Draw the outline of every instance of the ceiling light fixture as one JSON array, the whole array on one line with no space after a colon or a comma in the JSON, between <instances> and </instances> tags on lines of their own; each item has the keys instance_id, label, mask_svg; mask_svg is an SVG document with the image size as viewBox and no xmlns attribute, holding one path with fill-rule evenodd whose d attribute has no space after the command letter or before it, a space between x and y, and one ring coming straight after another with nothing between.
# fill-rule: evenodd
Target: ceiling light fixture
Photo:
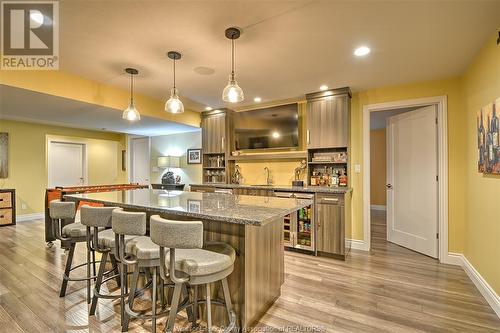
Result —
<instances>
[{"instance_id":1,"label":"ceiling light fixture","mask_svg":"<svg viewBox=\"0 0 500 333\"><path fill-rule=\"evenodd\" d=\"M122 115L122 118L131 122L140 120L140 115L138 111L135 106L133 92L133 87L134 76L138 74L138 70L133 68L126 68L125 71L126 73L130 74L130 101L129 105L124 111Z\"/></svg>"},{"instance_id":2,"label":"ceiling light fixture","mask_svg":"<svg viewBox=\"0 0 500 333\"><path fill-rule=\"evenodd\" d=\"M206 112L207 111L209 111L213 110L213 108L209 106L205 107Z\"/></svg>"},{"instance_id":3,"label":"ceiling light fixture","mask_svg":"<svg viewBox=\"0 0 500 333\"><path fill-rule=\"evenodd\" d=\"M359 56L363 56L367 55L371 52L370 48L369 48L365 46L362 46L355 49L354 54L355 55L359 57Z\"/></svg>"},{"instance_id":4,"label":"ceiling light fixture","mask_svg":"<svg viewBox=\"0 0 500 333\"><path fill-rule=\"evenodd\" d=\"M280 133L276 131L272 133L272 137L278 139L276 138L280 138Z\"/></svg>"},{"instance_id":5,"label":"ceiling light fixture","mask_svg":"<svg viewBox=\"0 0 500 333\"><path fill-rule=\"evenodd\" d=\"M167 54L168 58L173 59L173 88L171 89L171 93L170 97L165 104L165 111L171 113L176 114L184 112L184 107L182 102L179 98L178 93L176 86L176 70L175 66L176 60L181 59L181 54L176 51L169 51Z\"/></svg>"},{"instance_id":6,"label":"ceiling light fixture","mask_svg":"<svg viewBox=\"0 0 500 333\"><path fill-rule=\"evenodd\" d=\"M222 97L223 101L227 102L234 103L240 102L244 100L244 94L242 89L238 85L235 79L234 66L234 40L240 38L241 32L237 27L231 27L225 30L225 36L231 40L231 72L227 86L223 89Z\"/></svg>"},{"instance_id":7,"label":"ceiling light fixture","mask_svg":"<svg viewBox=\"0 0 500 333\"><path fill-rule=\"evenodd\" d=\"M322 91L324 91L328 89L328 86L326 85L321 85L319 89Z\"/></svg>"},{"instance_id":8,"label":"ceiling light fixture","mask_svg":"<svg viewBox=\"0 0 500 333\"><path fill-rule=\"evenodd\" d=\"M254 102L258 102L257 103L262 101L261 97L255 97L254 100Z\"/></svg>"}]
</instances>

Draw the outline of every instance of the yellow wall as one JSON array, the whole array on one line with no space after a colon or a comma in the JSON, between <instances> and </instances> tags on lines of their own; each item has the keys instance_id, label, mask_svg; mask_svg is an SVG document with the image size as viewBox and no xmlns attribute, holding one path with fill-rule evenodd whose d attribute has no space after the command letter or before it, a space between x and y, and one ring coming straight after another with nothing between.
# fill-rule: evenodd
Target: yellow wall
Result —
<instances>
[{"instance_id":1,"label":"yellow wall","mask_svg":"<svg viewBox=\"0 0 500 333\"><path fill-rule=\"evenodd\" d=\"M463 116L467 126L463 135L466 139L464 150L466 172L465 183L466 216L464 234L465 238L464 255L493 288L500 295L500 180L500 175L483 175L477 172L477 158L476 113L484 106L500 98L500 46L496 45L496 35L488 40L464 75L464 91L466 112Z\"/></svg>"},{"instance_id":2,"label":"yellow wall","mask_svg":"<svg viewBox=\"0 0 500 333\"><path fill-rule=\"evenodd\" d=\"M9 178L0 180L0 188L15 188L17 197L17 214L27 214L44 212L44 191L47 186L47 140L52 139L65 141L70 140L87 144L88 174L88 184L109 184L126 182L126 173L121 170L121 150L125 148L125 136L120 134L84 130L4 120L0 121L0 132L9 132ZM26 209L22 209L22 204L26 204Z\"/></svg>"},{"instance_id":3,"label":"yellow wall","mask_svg":"<svg viewBox=\"0 0 500 333\"><path fill-rule=\"evenodd\" d=\"M386 131L384 127L383 129L373 130L370 133L370 192L370 201L371 205L379 205L386 206Z\"/></svg>"},{"instance_id":4,"label":"yellow wall","mask_svg":"<svg viewBox=\"0 0 500 333\"><path fill-rule=\"evenodd\" d=\"M128 90L123 90L109 85L86 79L59 71L0 71L0 84L3 84L47 94L58 96L116 109L117 113L126 108L130 98ZM134 94L136 107L142 115L153 117L198 127L200 126L200 113L186 109L183 114L170 114L164 111L164 101L157 100L141 94ZM126 75L121 78L127 80Z\"/></svg>"}]
</instances>

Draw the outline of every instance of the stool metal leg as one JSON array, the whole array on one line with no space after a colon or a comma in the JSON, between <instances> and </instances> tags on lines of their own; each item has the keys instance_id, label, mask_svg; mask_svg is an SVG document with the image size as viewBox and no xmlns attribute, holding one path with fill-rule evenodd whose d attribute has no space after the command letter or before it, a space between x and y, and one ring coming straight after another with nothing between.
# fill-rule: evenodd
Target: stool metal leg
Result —
<instances>
[{"instance_id":1,"label":"stool metal leg","mask_svg":"<svg viewBox=\"0 0 500 333\"><path fill-rule=\"evenodd\" d=\"M175 321L178 309L178 306L182 287L182 283L176 283L174 289L169 315L167 322L165 331L168 333L173 333L174 329Z\"/></svg>"},{"instance_id":2,"label":"stool metal leg","mask_svg":"<svg viewBox=\"0 0 500 333\"><path fill-rule=\"evenodd\" d=\"M186 311L188 316L188 320L192 323L196 323L196 318L194 317L193 310L191 306L190 306L186 308ZM185 299L189 301L189 295L186 284L183 284L182 289L182 293Z\"/></svg>"},{"instance_id":3,"label":"stool metal leg","mask_svg":"<svg viewBox=\"0 0 500 333\"><path fill-rule=\"evenodd\" d=\"M122 262L120 262L121 286L120 284L121 289L120 306L120 321L122 328L122 332L124 332L124 328L125 308L125 293L126 295L125 287L127 284L127 280L126 265Z\"/></svg>"},{"instance_id":4,"label":"stool metal leg","mask_svg":"<svg viewBox=\"0 0 500 333\"><path fill-rule=\"evenodd\" d=\"M76 245L76 243L72 242L71 242L66 263L65 270L61 287L60 293L60 297L64 297L65 296L70 272Z\"/></svg>"},{"instance_id":5,"label":"stool metal leg","mask_svg":"<svg viewBox=\"0 0 500 333\"><path fill-rule=\"evenodd\" d=\"M96 274L96 266L95 253L96 252L92 251L92 261L93 275L95 278ZM96 280L94 277L94 281Z\"/></svg>"},{"instance_id":6,"label":"stool metal leg","mask_svg":"<svg viewBox=\"0 0 500 333\"><path fill-rule=\"evenodd\" d=\"M112 265L113 269L113 273L116 277L117 286L120 287L121 283L120 282L120 277L119 268L115 255L112 253L110 253L110 258Z\"/></svg>"},{"instance_id":7,"label":"stool metal leg","mask_svg":"<svg viewBox=\"0 0 500 333\"><path fill-rule=\"evenodd\" d=\"M91 291L90 274L90 251L87 246L87 265L86 263L87 279L87 304L90 304L91 298L91 294L90 296ZM95 273L94 271L94 275L95 277Z\"/></svg>"},{"instance_id":8,"label":"stool metal leg","mask_svg":"<svg viewBox=\"0 0 500 333\"><path fill-rule=\"evenodd\" d=\"M225 278L221 280L223 291L226 309L228 314L228 325L226 329L228 332L232 331L236 324L236 315L233 310L229 287L228 285L227 278Z\"/></svg>"},{"instance_id":9,"label":"stool metal leg","mask_svg":"<svg viewBox=\"0 0 500 333\"><path fill-rule=\"evenodd\" d=\"M139 276L140 270L139 272L139 268L137 265L134 267L134 271L132 275L131 287L128 299L128 306L133 310L133 306L137 289L137 287ZM125 312L124 322L123 323L123 327L124 331L128 331L129 326L130 316Z\"/></svg>"},{"instance_id":10,"label":"stool metal leg","mask_svg":"<svg viewBox=\"0 0 500 333\"><path fill-rule=\"evenodd\" d=\"M99 269L95 284L95 290L99 293L100 289L104 275L108 252L103 252L101 256L101 260L100 262ZM95 292L92 298L92 302L91 307L89 313L89 315L95 315L98 299L98 298Z\"/></svg>"},{"instance_id":11,"label":"stool metal leg","mask_svg":"<svg viewBox=\"0 0 500 333\"><path fill-rule=\"evenodd\" d=\"M156 333L156 311L157 291L157 268L153 266L152 271L152 292L152 316L153 314L152 321L152 333Z\"/></svg>"},{"instance_id":12,"label":"stool metal leg","mask_svg":"<svg viewBox=\"0 0 500 333\"><path fill-rule=\"evenodd\" d=\"M206 285L206 301L207 321L207 332L210 333L211 333L212 329L211 310L211 296L210 285L208 282Z\"/></svg>"},{"instance_id":13,"label":"stool metal leg","mask_svg":"<svg viewBox=\"0 0 500 333\"><path fill-rule=\"evenodd\" d=\"M193 304L193 314L196 321L198 318L198 285L196 285L194 286L193 299L194 297Z\"/></svg>"}]
</instances>

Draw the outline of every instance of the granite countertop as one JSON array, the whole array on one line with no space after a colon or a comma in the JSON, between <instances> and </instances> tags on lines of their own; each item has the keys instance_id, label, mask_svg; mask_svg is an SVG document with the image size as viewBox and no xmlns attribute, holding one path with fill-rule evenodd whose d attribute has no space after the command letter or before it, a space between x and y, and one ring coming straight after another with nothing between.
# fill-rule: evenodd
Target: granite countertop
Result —
<instances>
[{"instance_id":1,"label":"granite countertop","mask_svg":"<svg viewBox=\"0 0 500 333\"><path fill-rule=\"evenodd\" d=\"M261 190L265 189L279 191L299 192L314 193L322 193L343 194L352 191L352 188L344 187L328 187L312 186L296 187L288 185L256 185L234 184L211 184L207 183L205 184L190 184L190 186L198 186L209 187L222 188L226 188L257 189Z\"/></svg>"},{"instance_id":2,"label":"granite countertop","mask_svg":"<svg viewBox=\"0 0 500 333\"><path fill-rule=\"evenodd\" d=\"M266 197L212 193L142 189L132 190L65 195L65 200L102 203L108 206L114 205L125 208L140 209L152 213L163 213L173 216L190 217L194 219L199 219L260 226L312 204L312 200L289 198Z\"/></svg>"}]
</instances>

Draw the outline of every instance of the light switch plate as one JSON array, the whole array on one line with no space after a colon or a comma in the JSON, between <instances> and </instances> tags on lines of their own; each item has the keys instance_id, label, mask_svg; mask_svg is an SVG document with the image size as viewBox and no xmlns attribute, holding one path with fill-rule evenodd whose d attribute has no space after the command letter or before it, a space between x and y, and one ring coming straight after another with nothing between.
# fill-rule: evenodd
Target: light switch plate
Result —
<instances>
[{"instance_id":1,"label":"light switch plate","mask_svg":"<svg viewBox=\"0 0 500 333\"><path fill-rule=\"evenodd\" d=\"M361 173L361 168L360 164L355 164L354 169L355 173L359 173L357 174Z\"/></svg>"}]
</instances>

